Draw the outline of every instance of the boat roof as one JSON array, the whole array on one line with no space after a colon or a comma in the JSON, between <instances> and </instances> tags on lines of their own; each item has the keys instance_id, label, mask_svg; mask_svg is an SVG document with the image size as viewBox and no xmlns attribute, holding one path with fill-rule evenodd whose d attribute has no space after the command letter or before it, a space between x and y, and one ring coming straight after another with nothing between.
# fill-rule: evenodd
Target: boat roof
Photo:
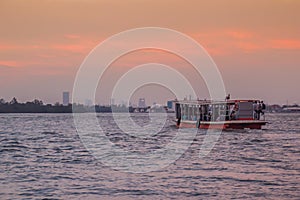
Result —
<instances>
[{"instance_id":1,"label":"boat roof","mask_svg":"<svg viewBox=\"0 0 300 200\"><path fill-rule=\"evenodd\" d=\"M208 105L215 104L234 104L240 102L259 102L262 100L252 99L231 99L229 100L174 100L173 102L181 104L192 104L201 105L205 105L210 104Z\"/></svg>"}]
</instances>

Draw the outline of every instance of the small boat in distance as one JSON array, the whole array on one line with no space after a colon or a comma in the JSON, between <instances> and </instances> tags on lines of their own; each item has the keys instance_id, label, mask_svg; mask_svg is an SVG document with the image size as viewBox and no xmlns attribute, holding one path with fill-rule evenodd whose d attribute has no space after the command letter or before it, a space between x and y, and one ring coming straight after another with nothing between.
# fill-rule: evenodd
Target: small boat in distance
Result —
<instances>
[{"instance_id":1,"label":"small boat in distance","mask_svg":"<svg viewBox=\"0 0 300 200\"><path fill-rule=\"evenodd\" d=\"M176 115L176 123L177 127L195 128L212 129L243 129L247 128L252 129L261 129L261 127L267 123L264 119L264 113L265 105L263 101L257 100L231 100L227 99L223 101L201 100L185 100L179 101L177 100L173 101ZM261 118L263 114L263 121Z\"/></svg>"}]
</instances>

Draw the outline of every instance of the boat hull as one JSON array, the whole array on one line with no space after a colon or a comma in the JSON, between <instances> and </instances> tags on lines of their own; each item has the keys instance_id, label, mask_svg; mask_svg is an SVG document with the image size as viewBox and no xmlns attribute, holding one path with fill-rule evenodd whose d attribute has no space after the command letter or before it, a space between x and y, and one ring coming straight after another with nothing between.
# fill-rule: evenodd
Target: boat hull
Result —
<instances>
[{"instance_id":1,"label":"boat hull","mask_svg":"<svg viewBox=\"0 0 300 200\"><path fill-rule=\"evenodd\" d=\"M210 129L261 129L263 125L264 125L268 122L264 121L256 120L233 120L231 121L224 121L212 122L204 121L206 122L201 122L200 124L195 121L181 121L179 125L177 125L177 127L182 128L191 128Z\"/></svg>"}]
</instances>

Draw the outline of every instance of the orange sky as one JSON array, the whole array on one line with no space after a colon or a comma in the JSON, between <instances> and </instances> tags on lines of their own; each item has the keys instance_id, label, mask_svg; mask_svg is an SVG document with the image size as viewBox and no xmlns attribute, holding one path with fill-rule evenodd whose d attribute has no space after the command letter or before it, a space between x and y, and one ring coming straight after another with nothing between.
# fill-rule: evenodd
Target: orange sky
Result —
<instances>
[{"instance_id":1,"label":"orange sky","mask_svg":"<svg viewBox=\"0 0 300 200\"><path fill-rule=\"evenodd\" d=\"M10 99L15 95L21 102L38 98L51 103L61 100L62 91L72 91L75 74L84 58L100 42L112 35L128 29L149 26L165 27L179 31L192 37L207 49L219 68L223 77L227 91L231 93L233 97L248 98L261 98L270 103L277 103L284 104L288 99L290 103L300 103L299 83L300 65L300 0L247 0L179 1L155 1L145 0L119 1L67 0L21 1L2 0L0 6L0 98ZM151 58L164 63L173 64L176 69L180 63L182 68L186 67L188 76L192 74L189 67L165 53L159 55L155 52L137 52L115 63L111 70L121 73L124 66L132 66L138 63L151 62ZM201 98L206 96L205 86L199 86L198 94ZM113 77L114 73L107 72L107 78ZM99 95L99 102L108 100ZM155 95L151 93L149 97Z\"/></svg>"}]
</instances>

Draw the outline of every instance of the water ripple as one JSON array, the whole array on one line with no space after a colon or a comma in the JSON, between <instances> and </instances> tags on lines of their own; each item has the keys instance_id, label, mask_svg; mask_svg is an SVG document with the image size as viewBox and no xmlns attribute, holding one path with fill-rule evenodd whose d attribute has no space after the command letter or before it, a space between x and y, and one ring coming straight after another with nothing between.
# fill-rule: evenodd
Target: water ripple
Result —
<instances>
[{"instance_id":1,"label":"water ripple","mask_svg":"<svg viewBox=\"0 0 300 200\"><path fill-rule=\"evenodd\" d=\"M300 199L299 191L300 187L300 145L299 114L270 114L266 116L270 122L263 130L224 131L208 157L200 159L198 156L200 147L206 133L201 129L190 148L175 162L159 171L145 174L126 173L109 168L93 157L85 148L75 130L72 115L68 114L0 114L0 191L1 199L233 199ZM98 120L110 141L122 148L132 152L145 153L158 150L170 142L176 133L176 129L170 117L165 127L158 134L142 139L122 132L116 125L110 114L98 114ZM143 126L149 122L149 117L145 114L132 114L133 119L136 123Z\"/></svg>"}]
</instances>

